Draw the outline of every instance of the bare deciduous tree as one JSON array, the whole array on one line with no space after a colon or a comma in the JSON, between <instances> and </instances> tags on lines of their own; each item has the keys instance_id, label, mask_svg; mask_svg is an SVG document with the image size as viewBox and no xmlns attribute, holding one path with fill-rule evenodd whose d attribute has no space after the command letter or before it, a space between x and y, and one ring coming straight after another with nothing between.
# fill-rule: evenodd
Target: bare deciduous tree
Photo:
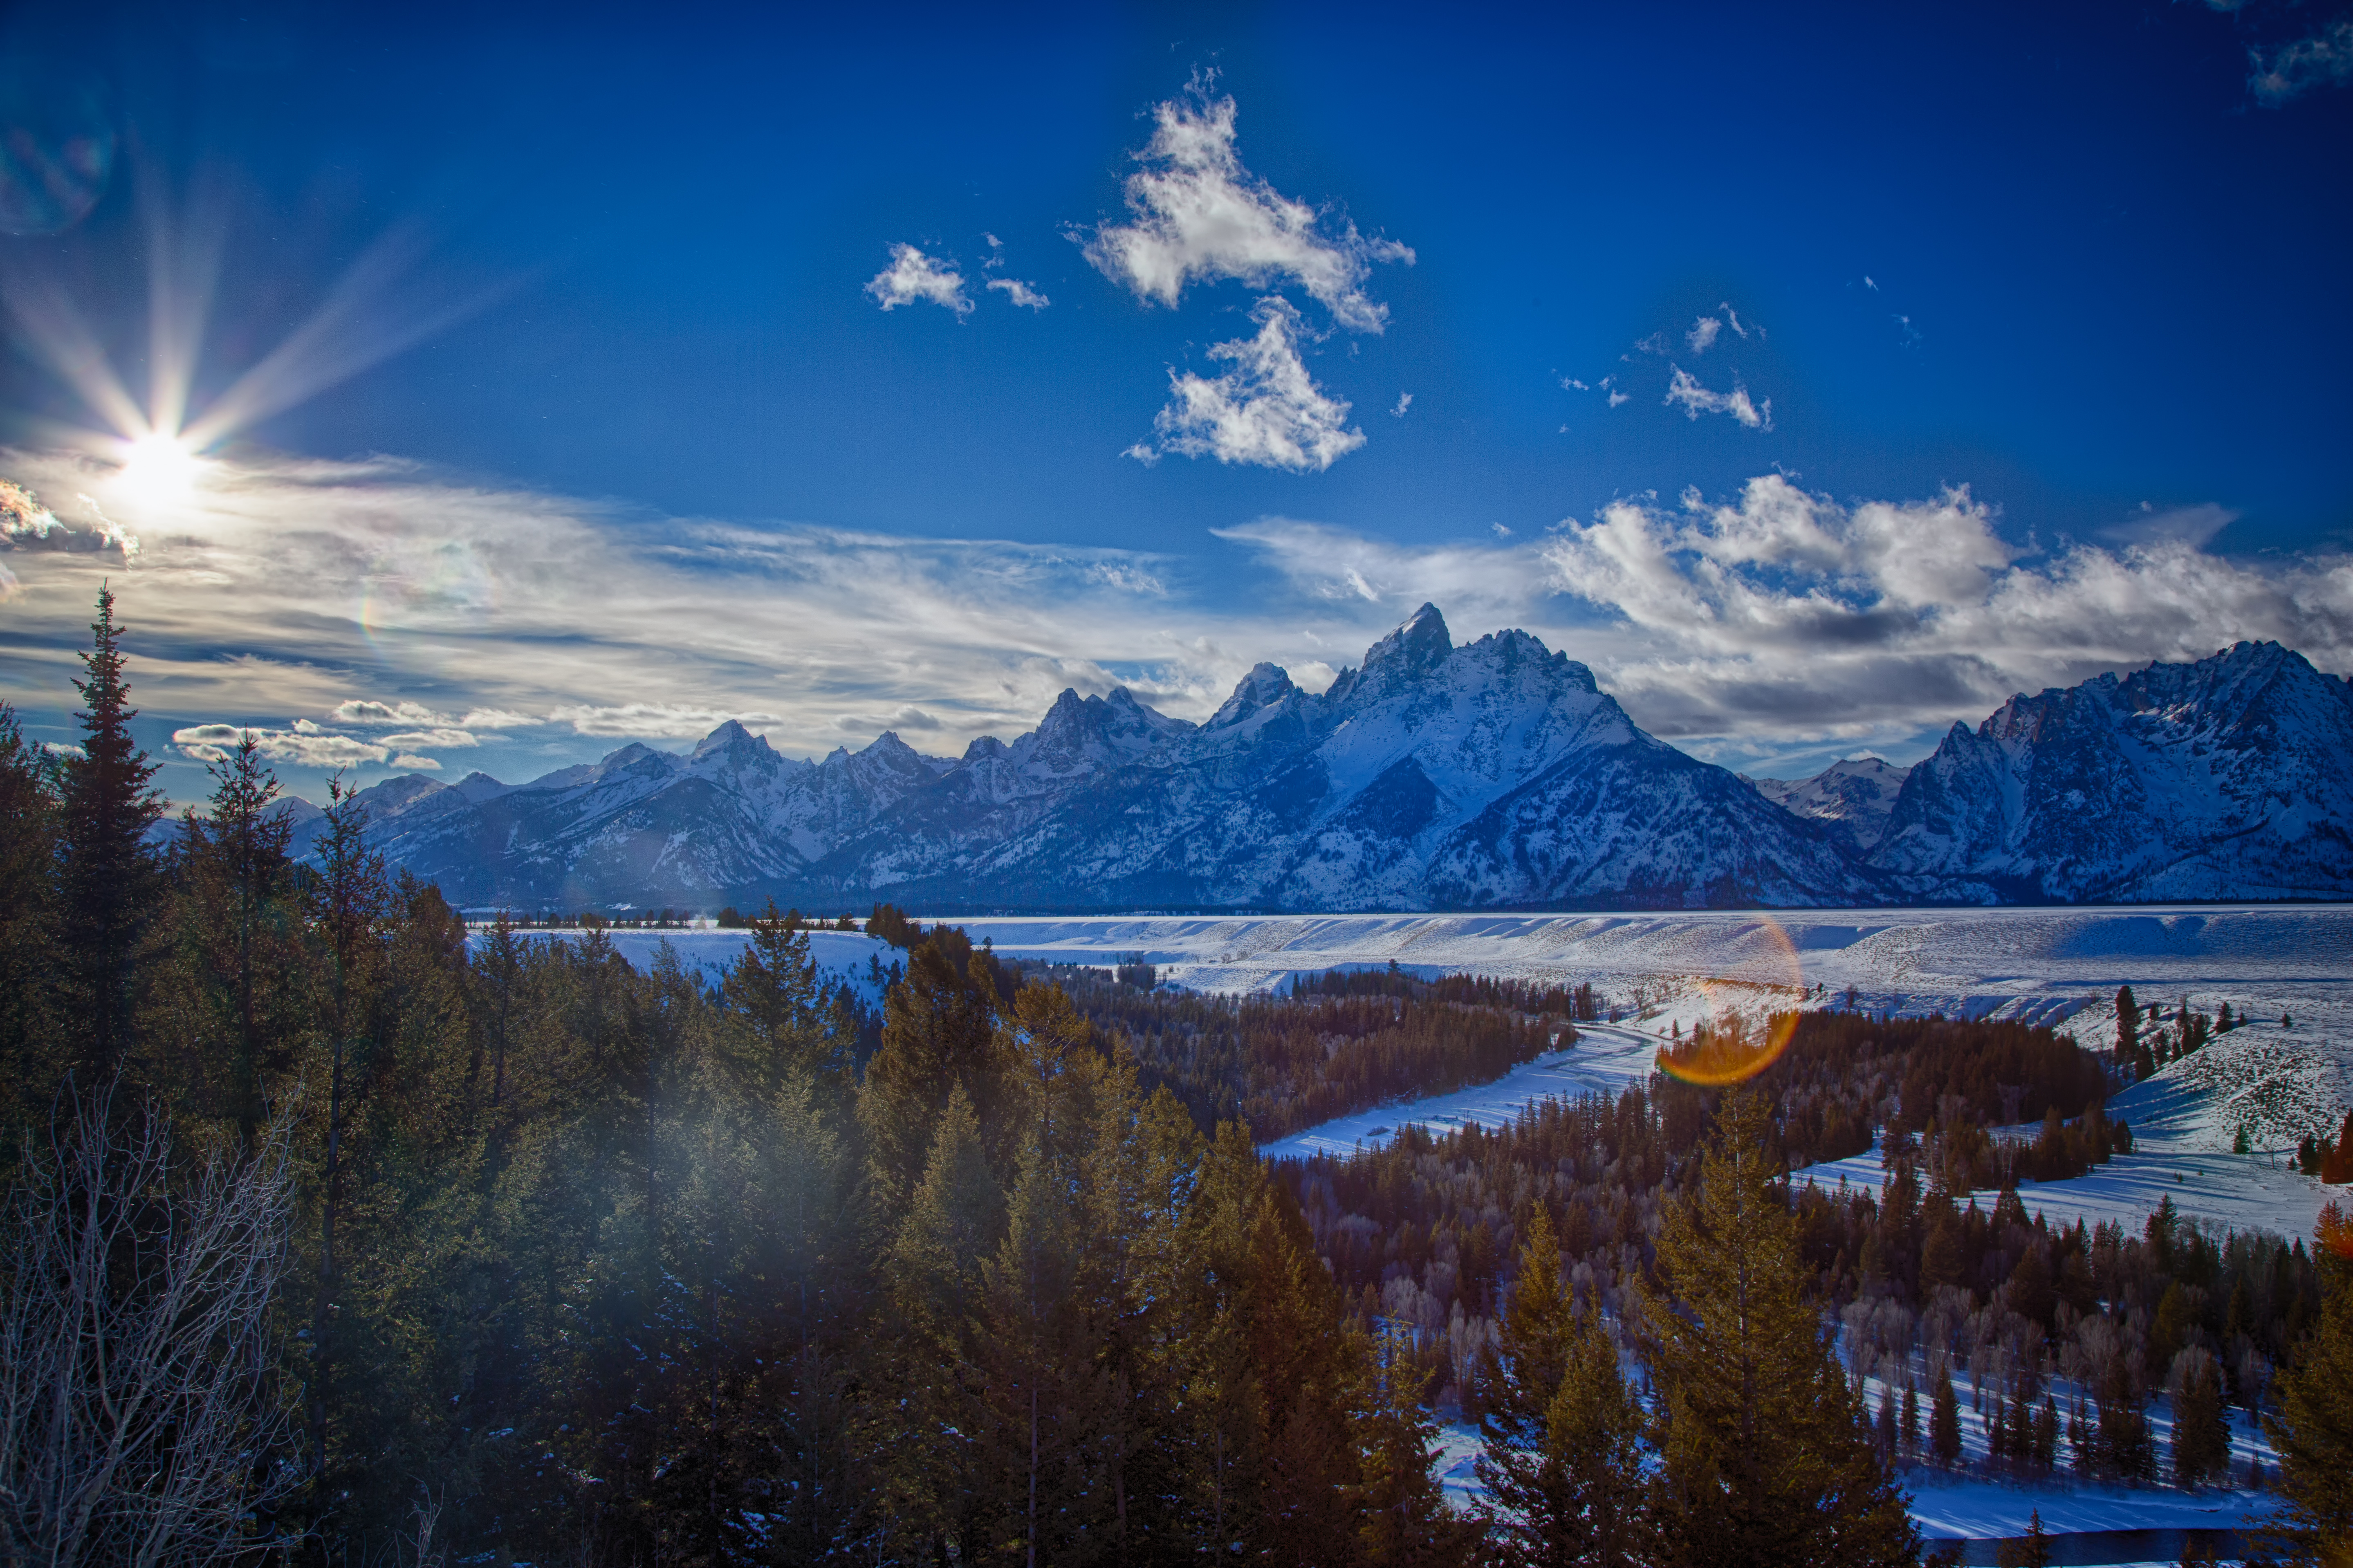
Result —
<instances>
[{"instance_id":1,"label":"bare deciduous tree","mask_svg":"<svg viewBox=\"0 0 2353 1568\"><path fill-rule=\"evenodd\" d=\"M267 1512L301 1480L270 1338L269 1311L288 1263L290 1117L280 1115L248 1156L176 1157L170 1127L152 1105L118 1121L111 1092L69 1098L53 1122L47 1147L28 1149L20 1184L7 1197L0 1247L0 1549L9 1568L69 1568L100 1563L169 1568L220 1563L264 1551Z\"/></svg>"}]
</instances>

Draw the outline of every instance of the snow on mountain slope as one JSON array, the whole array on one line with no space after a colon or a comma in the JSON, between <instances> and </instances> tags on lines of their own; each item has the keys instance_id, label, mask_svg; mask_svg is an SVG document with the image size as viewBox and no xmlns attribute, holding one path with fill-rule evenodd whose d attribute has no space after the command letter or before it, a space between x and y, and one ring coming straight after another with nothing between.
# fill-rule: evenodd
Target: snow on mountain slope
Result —
<instances>
[{"instance_id":1,"label":"snow on mountain slope","mask_svg":"<svg viewBox=\"0 0 2353 1568\"><path fill-rule=\"evenodd\" d=\"M1862 855L1875 845L1883 833L1902 785L1911 770L1894 766L1874 756L1841 760L1817 775L1798 781L1747 777L1746 781L1768 801L1799 816L1820 822L1835 844L1852 855Z\"/></svg>"},{"instance_id":2,"label":"snow on mountain slope","mask_svg":"<svg viewBox=\"0 0 2353 1568\"><path fill-rule=\"evenodd\" d=\"M794 762L731 721L682 756L636 745L516 786L475 773L451 787L412 774L364 792L375 839L395 863L437 881L460 904L712 906L765 899L836 910L882 900L933 908L1645 909L2122 899L2341 896L2353 889L2353 689L2274 645L2244 645L2194 666L2163 666L2010 702L1975 732L1958 727L1910 774L1865 759L1795 784L1746 781L1644 734L1582 666L1516 630L1455 647L1439 610L1426 604L1319 695L1261 663L1200 727L1156 712L1123 688L1097 697L1065 691L1028 734L976 740L960 759L924 757L888 733L862 751Z\"/></svg>"},{"instance_id":3,"label":"snow on mountain slope","mask_svg":"<svg viewBox=\"0 0 2353 1568\"><path fill-rule=\"evenodd\" d=\"M1124 691L1084 700L1067 691L1035 732L1007 745L978 742L938 785L879 815L867 833L811 868L827 892L916 901L1077 908L1161 903L1333 909L1534 902L1670 905L1857 898L1872 890L1816 828L1767 805L1729 773L1669 748L1639 731L1588 671L1525 633L1505 631L1455 647L1438 609L1427 604L1318 697L1301 690L1272 665L1253 668L1208 725L1198 728L1159 716Z\"/></svg>"},{"instance_id":4,"label":"snow on mountain slope","mask_svg":"<svg viewBox=\"0 0 2353 1568\"><path fill-rule=\"evenodd\" d=\"M2267 642L2241 644L2190 665L2154 664L2127 677L2104 676L2075 688L2013 698L1973 732L1957 724L1905 781L1884 833L1867 858L1909 895L1974 901L2155 900L2194 898L2341 898L2353 891L2353 685L2316 670L2301 655Z\"/></svg>"}]
</instances>

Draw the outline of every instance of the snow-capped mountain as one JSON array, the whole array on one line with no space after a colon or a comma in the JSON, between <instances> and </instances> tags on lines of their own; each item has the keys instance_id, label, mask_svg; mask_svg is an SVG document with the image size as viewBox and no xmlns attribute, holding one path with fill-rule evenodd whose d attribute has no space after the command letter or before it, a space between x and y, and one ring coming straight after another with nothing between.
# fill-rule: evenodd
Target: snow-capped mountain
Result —
<instances>
[{"instance_id":1,"label":"snow-capped mountain","mask_svg":"<svg viewBox=\"0 0 2353 1568\"><path fill-rule=\"evenodd\" d=\"M1901 788L1911 769L1895 767L1874 756L1841 760L1820 773L1799 781L1749 777L1746 779L1762 796L1792 813L1821 823L1841 847L1856 856L1869 851L1882 837Z\"/></svg>"},{"instance_id":2,"label":"snow-capped mountain","mask_svg":"<svg viewBox=\"0 0 2353 1568\"><path fill-rule=\"evenodd\" d=\"M2343 898L2353 892L2353 687L2274 642L2242 643L2193 664L2156 664L2127 676L2105 675L2073 688L2014 698L1972 731L1957 723L1932 756L1915 766L1866 864L1890 875L1896 894L1958 901L2137 901L2218 899Z\"/></svg>"},{"instance_id":3,"label":"snow-capped mountain","mask_svg":"<svg viewBox=\"0 0 2353 1568\"><path fill-rule=\"evenodd\" d=\"M1066 690L1030 733L976 741L958 760L923 757L889 733L862 752L797 763L731 721L684 756L628 745L599 762L509 787L478 773L448 787L412 774L366 791L374 837L393 862L435 880L459 904L706 906L766 896L831 911L882 899L926 907L1097 909L1146 904L1343 909L1511 906L1643 907L1847 902L1874 890L1819 826L1773 806L1732 773L1688 756L1639 731L1585 668L1517 631L1455 647L1437 608L1426 605L1321 694L1306 692L1271 664L1255 668L1205 725L1162 716L1124 689L1086 699Z\"/></svg>"},{"instance_id":4,"label":"snow-capped mountain","mask_svg":"<svg viewBox=\"0 0 2353 1568\"><path fill-rule=\"evenodd\" d=\"M1933 757L1909 772L1861 759L1805 781L1747 781L1644 734L1583 667L1515 630L1455 647L1436 607L1426 605L1318 695L1262 663L1201 726L1161 715L1124 689L1085 698L1066 690L1029 733L975 741L960 759L924 757L888 733L861 752L797 762L731 721L683 755L638 746L515 786L476 773L448 786L412 774L365 791L375 843L462 905L712 907L767 897L828 913L883 900L931 910L1665 908L2026 900L2343 896L2353 889L2353 689L2273 645L2245 645L2195 666L2168 666L2012 701L1973 733L1957 725Z\"/></svg>"}]
</instances>

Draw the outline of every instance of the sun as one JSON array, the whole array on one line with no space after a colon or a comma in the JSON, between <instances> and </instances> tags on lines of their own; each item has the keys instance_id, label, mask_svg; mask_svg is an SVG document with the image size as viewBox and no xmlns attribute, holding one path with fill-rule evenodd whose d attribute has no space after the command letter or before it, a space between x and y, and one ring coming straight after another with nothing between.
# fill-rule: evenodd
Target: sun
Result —
<instances>
[{"instance_id":1,"label":"sun","mask_svg":"<svg viewBox=\"0 0 2353 1568\"><path fill-rule=\"evenodd\" d=\"M193 450L179 437L155 430L124 445L122 466L113 481L113 487L143 502L169 501L185 496L192 489L203 465Z\"/></svg>"}]
</instances>

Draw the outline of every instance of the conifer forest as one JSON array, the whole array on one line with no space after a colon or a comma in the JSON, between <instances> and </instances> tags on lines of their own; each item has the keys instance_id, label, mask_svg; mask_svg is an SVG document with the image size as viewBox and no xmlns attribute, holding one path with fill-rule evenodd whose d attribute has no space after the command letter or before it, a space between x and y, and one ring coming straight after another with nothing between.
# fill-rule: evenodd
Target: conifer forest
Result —
<instances>
[{"instance_id":1,"label":"conifer forest","mask_svg":"<svg viewBox=\"0 0 2353 1568\"><path fill-rule=\"evenodd\" d=\"M1333 972L1271 996L1222 997L1158 986L1148 963L1092 968L1019 963L885 905L864 919L898 957L879 1010L821 976L797 913L740 914L750 940L715 983L674 956L633 967L592 917L560 937L501 917L470 930L436 887L384 867L359 803L338 784L314 855L294 858L273 774L249 737L213 766L211 796L170 820L129 725L135 673L105 596L79 673L80 750L41 749L0 708L0 1552L17 1564L763 1564L1889 1565L1924 1561L1905 1488L1928 1473L2095 1479L2193 1489L2234 1479L2225 1423L2235 1407L2274 1436L2282 1560L2346 1563L2353 1531L2353 1263L2266 1234L2205 1229L2163 1206L2140 1227L2056 1226L2029 1215L2016 1184L2078 1175L2133 1146L2105 1100L2137 1076L2140 1035L2101 1056L2026 1024L1875 1017L1830 1002L1790 1019L1788 1048L1744 1084L1704 1088L1662 1072L1610 1098L1541 1101L1503 1131L1407 1129L1377 1152L1272 1164L1256 1145L1345 1112L1484 1081L1577 1038L1609 1005L1591 984ZM1450 1501L1434 1458L1444 1423L1476 1428L1483 1504ZM1894 1174L1883 1193L1811 1184L1806 1168L1881 1146Z\"/></svg>"}]
</instances>

